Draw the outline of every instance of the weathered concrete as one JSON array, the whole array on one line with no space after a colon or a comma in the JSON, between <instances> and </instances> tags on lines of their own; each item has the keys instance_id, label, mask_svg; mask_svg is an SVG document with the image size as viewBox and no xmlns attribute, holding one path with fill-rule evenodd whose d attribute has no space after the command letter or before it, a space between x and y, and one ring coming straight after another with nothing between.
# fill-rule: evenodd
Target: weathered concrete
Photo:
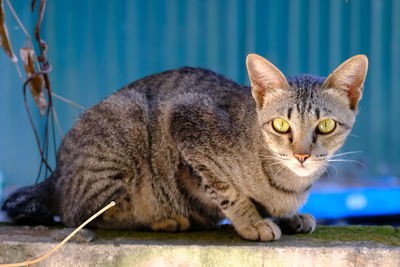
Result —
<instances>
[{"instance_id":1,"label":"weathered concrete","mask_svg":"<svg viewBox=\"0 0 400 267\"><path fill-rule=\"evenodd\" d=\"M69 242L49 258L37 265L40 266L158 266L309 266L400 266L400 230L392 227L318 227L316 233L308 235L285 236L279 241L267 243L250 242L240 239L234 231L226 227L215 231L179 233L178 234L133 232L127 231L92 231L84 230L73 242ZM57 242L67 235L73 229L67 229L40 227L31 227L0 225L0 263L11 263L39 257L55 246Z\"/></svg>"}]
</instances>

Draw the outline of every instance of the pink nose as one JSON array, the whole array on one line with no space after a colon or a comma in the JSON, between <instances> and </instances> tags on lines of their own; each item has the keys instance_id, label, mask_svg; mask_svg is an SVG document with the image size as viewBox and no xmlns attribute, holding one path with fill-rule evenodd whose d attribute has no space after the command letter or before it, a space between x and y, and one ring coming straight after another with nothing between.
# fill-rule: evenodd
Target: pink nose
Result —
<instances>
[{"instance_id":1,"label":"pink nose","mask_svg":"<svg viewBox=\"0 0 400 267\"><path fill-rule=\"evenodd\" d=\"M294 153L294 157L296 157L298 161L302 164L304 163L306 159L310 157L310 155L308 154Z\"/></svg>"}]
</instances>

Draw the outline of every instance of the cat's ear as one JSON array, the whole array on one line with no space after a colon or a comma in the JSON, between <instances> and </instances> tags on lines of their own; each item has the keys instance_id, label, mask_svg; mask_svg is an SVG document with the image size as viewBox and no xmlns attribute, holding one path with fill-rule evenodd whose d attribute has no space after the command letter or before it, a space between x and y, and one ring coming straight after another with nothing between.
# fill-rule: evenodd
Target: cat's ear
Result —
<instances>
[{"instance_id":1,"label":"cat's ear","mask_svg":"<svg viewBox=\"0 0 400 267\"><path fill-rule=\"evenodd\" d=\"M256 102L258 110L262 108L264 104L266 94L271 91L277 89L284 89L288 88L288 83L285 77L280 70L267 60L259 55L253 54L248 54L246 61L247 69L252 89L252 94Z\"/></svg>"},{"instance_id":2,"label":"cat's ear","mask_svg":"<svg viewBox=\"0 0 400 267\"><path fill-rule=\"evenodd\" d=\"M363 55L356 55L347 60L334 70L328 77L321 87L327 89L331 88L339 90L344 90L349 102L351 110L356 110L359 102L361 99L365 80L368 68L368 60L367 56Z\"/></svg>"}]
</instances>

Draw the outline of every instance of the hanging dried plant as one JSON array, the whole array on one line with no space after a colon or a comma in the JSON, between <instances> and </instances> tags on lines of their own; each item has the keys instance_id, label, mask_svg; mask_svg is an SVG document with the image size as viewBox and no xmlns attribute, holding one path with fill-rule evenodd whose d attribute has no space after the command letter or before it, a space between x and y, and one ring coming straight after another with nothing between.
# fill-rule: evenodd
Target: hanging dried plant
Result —
<instances>
[{"instance_id":1,"label":"hanging dried plant","mask_svg":"<svg viewBox=\"0 0 400 267\"><path fill-rule=\"evenodd\" d=\"M35 57L34 52L32 48L20 48L20 56L23 62L26 73L28 78L31 78L29 83L32 96L33 96L34 100L40 111L40 114L43 115L47 106L47 102L44 96L43 89L44 82L41 75L36 75L35 66Z\"/></svg>"},{"instance_id":2,"label":"hanging dried plant","mask_svg":"<svg viewBox=\"0 0 400 267\"><path fill-rule=\"evenodd\" d=\"M48 152L50 145L50 137L52 140L54 151L54 155L56 155L56 147L55 124L57 124L62 137L62 132L53 105L52 98L53 94L50 79L48 74L52 69L51 65L47 58L47 51L48 47L45 41L41 37L41 25L43 21L46 5L46 0L31 0L31 10L33 14L37 9L37 18L34 29L34 39L32 38L19 18L10 0L0 0L0 45L15 65L20 79L23 83L22 89L25 108L27 112L30 124L31 124L41 158L41 162L36 181L37 183L42 175L44 169L44 176L48 177L48 172L54 172L48 162ZM13 51L10 41L5 21L5 15L3 2L5 2L18 25L26 37L27 47L20 49L20 56L26 72L26 78L21 72L17 58ZM35 102L45 120L43 138L40 137L36 127L30 110L27 91L29 87ZM56 97L81 109L85 108L65 98L55 95ZM38 49L37 54L34 50L35 46ZM36 46L31 42L36 41Z\"/></svg>"},{"instance_id":3,"label":"hanging dried plant","mask_svg":"<svg viewBox=\"0 0 400 267\"><path fill-rule=\"evenodd\" d=\"M2 46L4 51L8 55L12 62L16 63L18 61L17 58L14 53L9 39L8 32L5 22L5 20L3 0L0 0L0 46Z\"/></svg>"}]
</instances>

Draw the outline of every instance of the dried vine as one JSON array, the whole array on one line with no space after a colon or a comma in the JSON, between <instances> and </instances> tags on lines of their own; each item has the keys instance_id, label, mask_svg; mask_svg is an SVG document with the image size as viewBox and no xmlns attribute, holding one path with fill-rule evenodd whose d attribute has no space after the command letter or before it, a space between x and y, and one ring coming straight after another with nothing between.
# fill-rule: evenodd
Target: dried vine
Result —
<instances>
[{"instance_id":1,"label":"dried vine","mask_svg":"<svg viewBox=\"0 0 400 267\"><path fill-rule=\"evenodd\" d=\"M32 0L30 7L33 14L37 9L37 19L34 28L34 38L33 40L20 20L11 3L10 0L5 0L14 18L17 22L26 37L27 47L20 48L20 57L23 63L25 72L25 78L20 69L18 63L18 59L14 52L8 33L7 26L5 22L5 16L3 0L0 0L0 45L10 59L15 65L19 76L23 83L22 90L24 99L24 103L35 138L36 143L40 154L41 160L39 169L36 180L38 182L44 169L44 176L48 177L48 172L52 173L53 171L48 161L50 142L50 137L54 148L54 155L56 155L56 143L55 124L59 124L53 105L53 93L49 74L53 69L47 57L47 53L48 47L46 43L41 37L41 29L46 7L46 0L40 0L37 4L37 0ZM45 125L42 140L40 140L40 136L34 123L28 101L27 90L28 86L42 117L44 114ZM57 95L54 96L83 110L83 107ZM37 56L34 49L33 41L37 42L38 52ZM61 136L61 127L58 125Z\"/></svg>"},{"instance_id":2,"label":"dried vine","mask_svg":"<svg viewBox=\"0 0 400 267\"><path fill-rule=\"evenodd\" d=\"M48 162L49 134L49 117L51 117L52 127L53 146L56 147L55 133L54 126L54 117L52 95L52 91L51 84L48 73L51 72L52 68L47 58L47 52L48 48L46 42L40 38L40 28L43 20L46 4L46 0L40 0L38 16L34 31L34 35L40 51L40 53L37 57L39 64L40 68L40 72L31 77L40 76L44 79L44 90L47 95L48 103L46 113L45 131L44 135L43 146L40 145L40 140L36 138L38 146L41 156L41 163L36 181L37 183L40 177L42 168L44 163L46 169L45 172L45 177L47 177L47 169L52 173L53 172ZM34 12L35 8L36 1L32 0L31 5L31 11ZM32 127L34 131L36 136L37 131L34 125L31 120ZM24 84L24 88L26 88L27 81ZM24 97L25 95L26 89L24 89ZM29 108L27 108L27 112L29 113Z\"/></svg>"}]
</instances>

